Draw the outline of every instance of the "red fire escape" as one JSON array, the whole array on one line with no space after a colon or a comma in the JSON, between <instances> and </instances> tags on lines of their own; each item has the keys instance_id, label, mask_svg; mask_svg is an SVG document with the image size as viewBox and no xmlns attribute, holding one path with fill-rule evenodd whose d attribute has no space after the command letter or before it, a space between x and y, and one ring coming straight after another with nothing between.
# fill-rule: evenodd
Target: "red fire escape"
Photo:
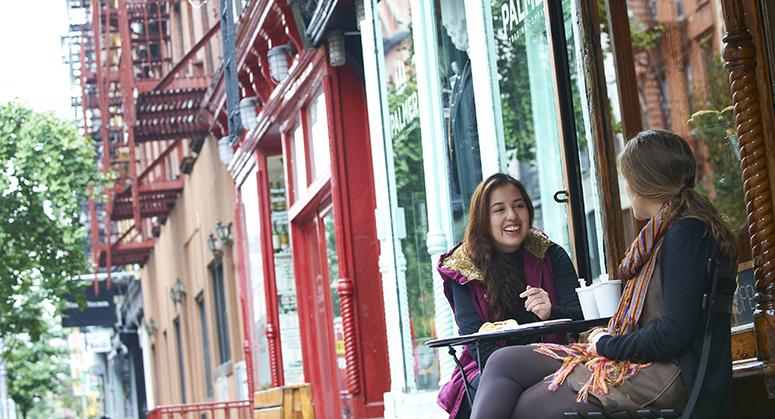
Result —
<instances>
[{"instance_id":1,"label":"red fire escape","mask_svg":"<svg viewBox=\"0 0 775 419\"><path fill-rule=\"evenodd\" d=\"M80 31L80 42L73 42L80 50L80 63L73 75L80 78L82 97L73 101L75 106L80 104L85 133L95 139L99 168L111 181L103 191L95 191L89 205L91 228L92 256L97 268L110 272L113 267L146 263L160 230L184 186L185 175L193 164L195 154L207 133L207 126L198 119L200 103L210 80L203 67L191 61L218 28L213 29L174 66L171 59L170 13L174 3L168 0L68 0L72 18L77 15L79 22L71 25L71 35ZM190 147L183 147L186 140L191 142Z\"/></svg>"}]
</instances>

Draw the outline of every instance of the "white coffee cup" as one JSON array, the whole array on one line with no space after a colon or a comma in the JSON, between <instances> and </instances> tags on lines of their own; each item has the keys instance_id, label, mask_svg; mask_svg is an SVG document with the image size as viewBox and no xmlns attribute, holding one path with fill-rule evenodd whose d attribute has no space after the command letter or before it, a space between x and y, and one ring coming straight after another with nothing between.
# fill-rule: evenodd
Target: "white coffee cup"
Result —
<instances>
[{"instance_id":1,"label":"white coffee cup","mask_svg":"<svg viewBox=\"0 0 775 419\"><path fill-rule=\"evenodd\" d=\"M583 278L579 278L580 287L575 289L578 296L584 318L587 319L595 319L600 317L598 311L594 289L596 285L588 286L587 287Z\"/></svg>"},{"instance_id":2,"label":"white coffee cup","mask_svg":"<svg viewBox=\"0 0 775 419\"><path fill-rule=\"evenodd\" d=\"M599 317L612 317L618 306L621 295L621 280L605 280L597 283L592 287L588 288L593 288L595 300Z\"/></svg>"}]
</instances>

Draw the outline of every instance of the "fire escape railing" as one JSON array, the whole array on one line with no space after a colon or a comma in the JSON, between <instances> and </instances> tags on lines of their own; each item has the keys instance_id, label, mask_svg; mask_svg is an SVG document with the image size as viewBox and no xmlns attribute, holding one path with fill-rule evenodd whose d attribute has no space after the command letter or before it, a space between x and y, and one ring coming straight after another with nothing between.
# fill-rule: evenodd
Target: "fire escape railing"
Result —
<instances>
[{"instance_id":1,"label":"fire escape railing","mask_svg":"<svg viewBox=\"0 0 775 419\"><path fill-rule=\"evenodd\" d=\"M70 9L71 23L68 44L72 79L80 83L81 95L72 99L75 110L83 120L83 133L94 137L98 158L97 165L114 183L103 191L95 190L89 204L92 250L95 269L110 272L117 267L146 263L154 246L157 234L184 187L186 163L195 159L185 145L186 140L203 138L208 131L198 118L200 101L210 81L210 76L193 67L192 60L204 56L203 48L217 31L217 25L173 66L173 41L182 42L171 38L172 13L182 13L171 0L66 0Z\"/></svg>"}]
</instances>

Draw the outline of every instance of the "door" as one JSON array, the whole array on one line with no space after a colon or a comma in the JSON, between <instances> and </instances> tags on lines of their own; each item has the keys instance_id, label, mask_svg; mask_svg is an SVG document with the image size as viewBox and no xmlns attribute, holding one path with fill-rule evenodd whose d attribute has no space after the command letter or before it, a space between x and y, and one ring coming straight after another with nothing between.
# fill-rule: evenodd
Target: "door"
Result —
<instances>
[{"instance_id":1,"label":"door","mask_svg":"<svg viewBox=\"0 0 775 419\"><path fill-rule=\"evenodd\" d=\"M310 366L315 404L316 416L330 418L348 418L352 415L346 383L346 368L343 327L337 287L338 276L338 261L333 207L328 199L318 209L301 222L299 229L303 238L304 251L302 265L306 267L300 279L306 284L305 290L306 317L309 321L306 333L309 340L308 348L315 348L307 357L312 361Z\"/></svg>"}]
</instances>

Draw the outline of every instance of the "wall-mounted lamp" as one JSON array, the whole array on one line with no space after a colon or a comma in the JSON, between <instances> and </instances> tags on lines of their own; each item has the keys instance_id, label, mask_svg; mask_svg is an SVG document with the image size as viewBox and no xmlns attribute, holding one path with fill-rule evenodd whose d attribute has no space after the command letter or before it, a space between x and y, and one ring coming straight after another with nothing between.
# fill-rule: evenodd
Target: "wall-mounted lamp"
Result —
<instances>
[{"instance_id":1,"label":"wall-mounted lamp","mask_svg":"<svg viewBox=\"0 0 775 419\"><path fill-rule=\"evenodd\" d=\"M218 142L219 157L221 162L227 167L231 161L233 157L233 150L231 144L231 140L228 135L219 139Z\"/></svg>"},{"instance_id":2,"label":"wall-mounted lamp","mask_svg":"<svg viewBox=\"0 0 775 419\"><path fill-rule=\"evenodd\" d=\"M366 18L364 0L355 0L355 4L356 22L358 26L359 30L360 30L361 21L362 23Z\"/></svg>"},{"instance_id":3,"label":"wall-mounted lamp","mask_svg":"<svg viewBox=\"0 0 775 419\"><path fill-rule=\"evenodd\" d=\"M194 9L198 9L202 7L203 5L207 3L208 0L188 0L188 2Z\"/></svg>"},{"instance_id":4,"label":"wall-mounted lamp","mask_svg":"<svg viewBox=\"0 0 775 419\"><path fill-rule=\"evenodd\" d=\"M250 130L257 126L257 115L256 110L257 102L256 97L245 97L240 102L240 114L242 125L245 129Z\"/></svg>"},{"instance_id":5,"label":"wall-mounted lamp","mask_svg":"<svg viewBox=\"0 0 775 419\"><path fill-rule=\"evenodd\" d=\"M228 246L232 243L231 232L231 223L225 225L219 220L216 225L216 234L218 238L224 246Z\"/></svg>"},{"instance_id":6,"label":"wall-mounted lamp","mask_svg":"<svg viewBox=\"0 0 775 419\"><path fill-rule=\"evenodd\" d=\"M283 44L270 49L267 54L270 75L276 82L281 83L289 76L289 61L290 57L293 53L293 47L288 44Z\"/></svg>"},{"instance_id":7,"label":"wall-mounted lamp","mask_svg":"<svg viewBox=\"0 0 775 419\"><path fill-rule=\"evenodd\" d=\"M338 30L329 33L327 38L329 59L330 66L337 67L343 66L346 62L345 40L343 32Z\"/></svg>"},{"instance_id":8,"label":"wall-mounted lamp","mask_svg":"<svg viewBox=\"0 0 775 419\"><path fill-rule=\"evenodd\" d=\"M151 318L145 322L145 329L148 335L153 335L157 332L157 327L153 318Z\"/></svg>"},{"instance_id":9,"label":"wall-mounted lamp","mask_svg":"<svg viewBox=\"0 0 775 419\"><path fill-rule=\"evenodd\" d=\"M221 257L223 253L222 246L218 239L211 233L209 233L207 241L208 247L211 252L215 258Z\"/></svg>"},{"instance_id":10,"label":"wall-mounted lamp","mask_svg":"<svg viewBox=\"0 0 775 419\"><path fill-rule=\"evenodd\" d=\"M177 278L173 286L170 290L170 297L175 305L181 302L186 293L184 286L180 278Z\"/></svg>"}]
</instances>

